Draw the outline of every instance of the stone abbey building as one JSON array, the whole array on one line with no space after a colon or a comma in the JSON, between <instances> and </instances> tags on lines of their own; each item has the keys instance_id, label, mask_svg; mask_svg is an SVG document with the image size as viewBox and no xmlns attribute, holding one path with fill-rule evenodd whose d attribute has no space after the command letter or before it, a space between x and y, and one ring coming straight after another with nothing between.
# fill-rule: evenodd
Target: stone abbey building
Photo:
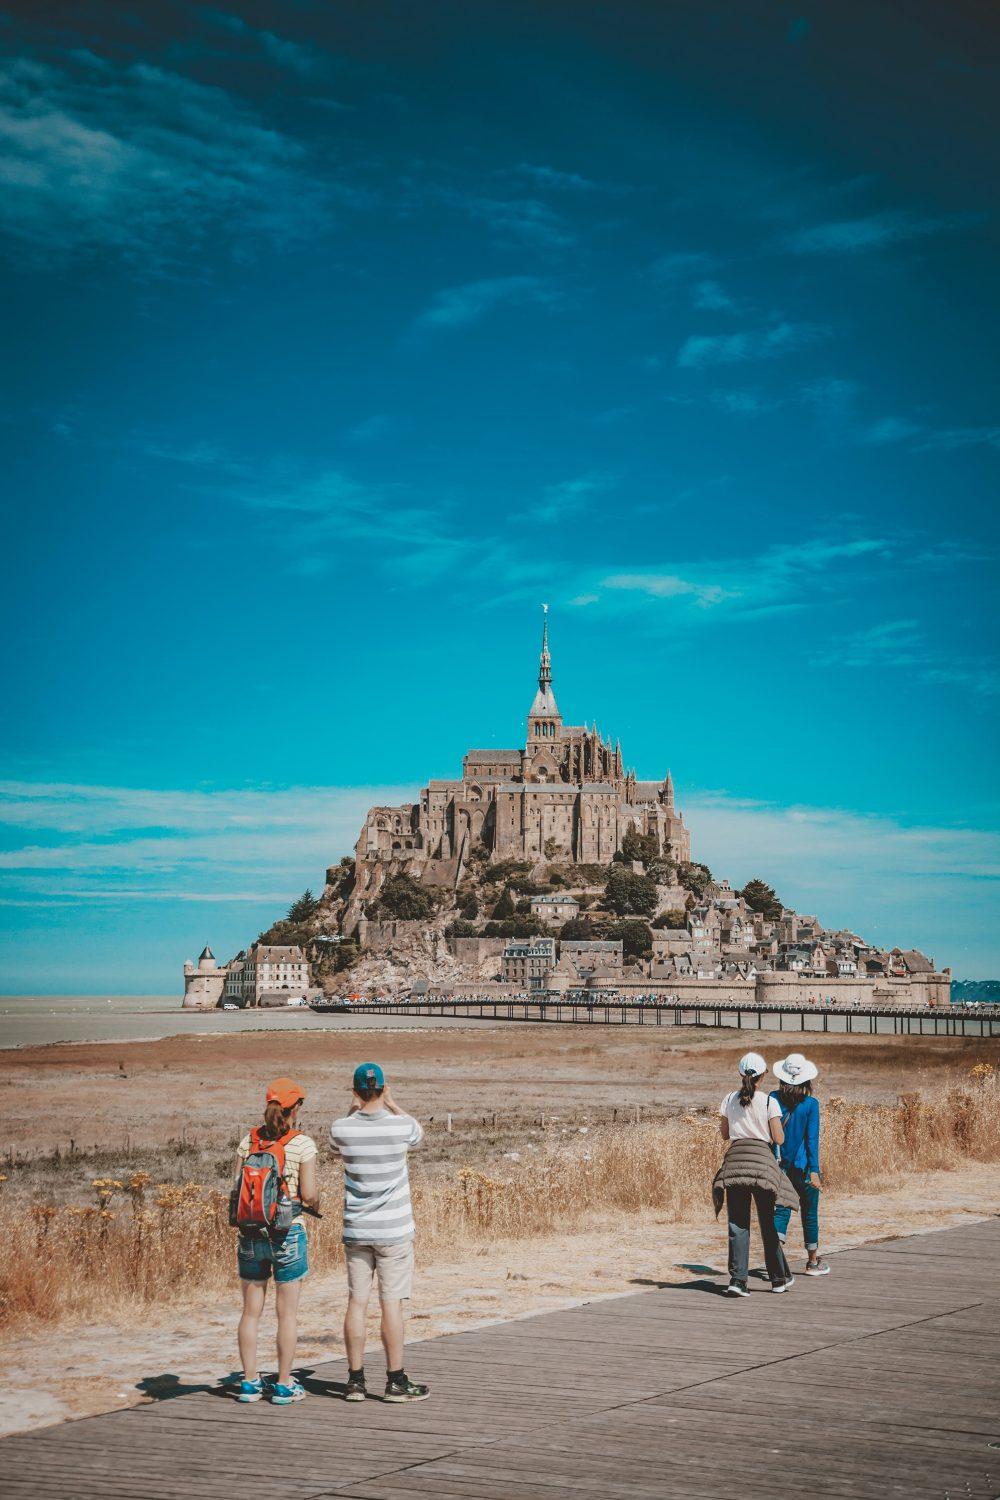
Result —
<instances>
[{"instance_id":1,"label":"stone abbey building","mask_svg":"<svg viewBox=\"0 0 1000 1500\"><path fill-rule=\"evenodd\" d=\"M464 757L461 778L428 781L415 804L371 808L356 846L356 895L372 894L392 867L403 868L432 884L457 884L473 847L480 842L494 859L606 864L620 849L628 828L654 836L662 854L678 863L690 860L690 837L676 806L670 772L662 782L638 781L634 771L624 769L620 743L613 746L593 727L565 724L553 693L547 614L544 620L537 690L528 715L526 743L522 749L471 749Z\"/></svg>"}]
</instances>

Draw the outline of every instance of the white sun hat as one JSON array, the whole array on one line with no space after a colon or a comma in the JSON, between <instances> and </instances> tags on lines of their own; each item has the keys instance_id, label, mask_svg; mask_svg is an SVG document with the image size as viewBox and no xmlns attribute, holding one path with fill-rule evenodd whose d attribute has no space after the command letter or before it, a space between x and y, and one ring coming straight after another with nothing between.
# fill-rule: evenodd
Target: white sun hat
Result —
<instances>
[{"instance_id":1,"label":"white sun hat","mask_svg":"<svg viewBox=\"0 0 1000 1500\"><path fill-rule=\"evenodd\" d=\"M786 1058L775 1063L773 1071L776 1077L782 1082L793 1085L798 1085L816 1078L818 1074L818 1067L802 1054L798 1053L792 1053Z\"/></svg>"},{"instance_id":2,"label":"white sun hat","mask_svg":"<svg viewBox=\"0 0 1000 1500\"><path fill-rule=\"evenodd\" d=\"M738 1067L741 1075L750 1074L760 1076L767 1072L767 1062L759 1053L749 1052L740 1059Z\"/></svg>"}]
</instances>

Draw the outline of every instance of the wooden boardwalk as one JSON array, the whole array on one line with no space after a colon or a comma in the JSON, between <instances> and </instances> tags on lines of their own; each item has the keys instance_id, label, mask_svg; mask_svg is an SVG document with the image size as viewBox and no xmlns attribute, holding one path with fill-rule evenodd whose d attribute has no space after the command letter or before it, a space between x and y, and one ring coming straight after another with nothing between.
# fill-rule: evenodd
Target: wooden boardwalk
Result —
<instances>
[{"instance_id":1,"label":"wooden boardwalk","mask_svg":"<svg viewBox=\"0 0 1000 1500\"><path fill-rule=\"evenodd\" d=\"M688 1284L647 1288L632 1295L409 1346L407 1369L433 1385L432 1400L407 1408L330 1399L344 1378L343 1362L324 1363L305 1378L312 1396L296 1407L240 1406L215 1392L198 1391L0 1442L0 1492L6 1500L101 1496L109 1500L167 1500L254 1496L264 1500L430 1500L430 1496L486 1500L559 1500L571 1496L728 1500L753 1494L996 1500L1000 1489L1000 1218L967 1227L887 1242L833 1256L833 1275L818 1281L799 1277L792 1292L776 1300L761 1281L745 1302L721 1298L717 1282L693 1274ZM368 1383L381 1387L374 1363Z\"/></svg>"}]
</instances>

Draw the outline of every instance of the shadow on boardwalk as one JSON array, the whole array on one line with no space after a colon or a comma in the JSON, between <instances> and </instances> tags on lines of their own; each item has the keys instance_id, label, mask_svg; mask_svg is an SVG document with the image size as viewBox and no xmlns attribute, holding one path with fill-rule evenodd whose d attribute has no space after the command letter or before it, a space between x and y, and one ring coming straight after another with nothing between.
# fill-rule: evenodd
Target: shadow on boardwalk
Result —
<instances>
[{"instance_id":1,"label":"shadow on boardwalk","mask_svg":"<svg viewBox=\"0 0 1000 1500\"><path fill-rule=\"evenodd\" d=\"M344 1377L343 1360L318 1366L306 1375L310 1398L293 1408L245 1407L167 1375L149 1380L153 1404L4 1440L0 1445L0 1486L6 1500L104 1497L108 1500L198 1500L251 1492L257 1500L317 1500L337 1496L371 1499L559 1500L572 1496L725 1500L744 1492L749 1464L757 1486L819 1496L987 1500L1000 1494L1000 1220L975 1225L888 1242L831 1256L833 1275L815 1283L799 1278L791 1294L775 1299L762 1282L741 1302L709 1294L706 1278L409 1346L407 1365L434 1389L431 1401L399 1409L375 1399L353 1406L336 1399ZM381 1371L371 1365L369 1385L377 1391Z\"/></svg>"}]
</instances>

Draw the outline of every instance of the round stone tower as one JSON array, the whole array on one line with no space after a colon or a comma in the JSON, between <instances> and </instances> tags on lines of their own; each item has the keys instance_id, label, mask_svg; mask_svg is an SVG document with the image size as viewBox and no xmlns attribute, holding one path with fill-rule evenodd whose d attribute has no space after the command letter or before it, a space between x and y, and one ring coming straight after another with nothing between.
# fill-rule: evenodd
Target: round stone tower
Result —
<instances>
[{"instance_id":1,"label":"round stone tower","mask_svg":"<svg viewBox=\"0 0 1000 1500\"><path fill-rule=\"evenodd\" d=\"M189 960L184 963L184 990L183 1007L201 1009L217 1008L221 1001L226 974L225 969L220 969L210 948L205 946L196 965Z\"/></svg>"}]
</instances>

